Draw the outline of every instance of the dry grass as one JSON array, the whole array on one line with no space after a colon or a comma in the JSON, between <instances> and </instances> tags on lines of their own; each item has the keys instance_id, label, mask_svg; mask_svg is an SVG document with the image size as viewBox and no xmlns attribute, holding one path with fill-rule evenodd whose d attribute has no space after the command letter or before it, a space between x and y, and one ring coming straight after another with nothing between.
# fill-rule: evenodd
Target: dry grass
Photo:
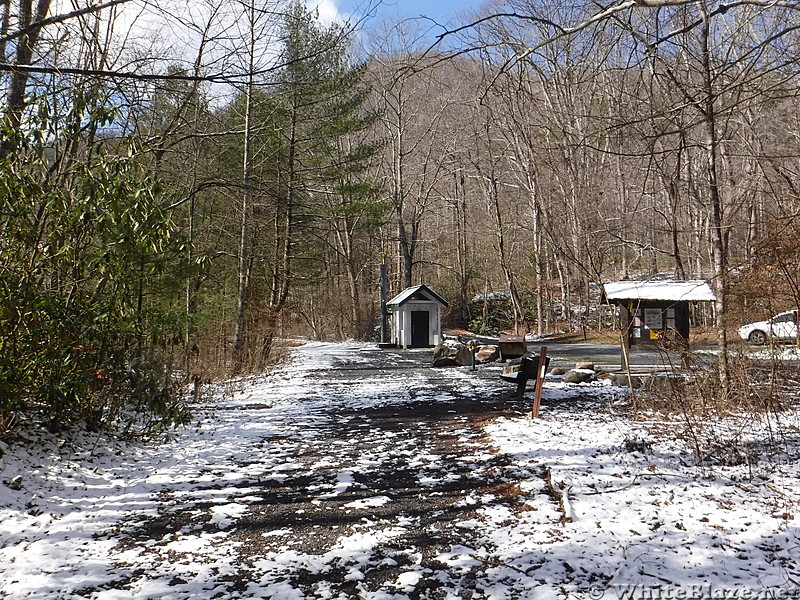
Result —
<instances>
[{"instance_id":1,"label":"dry grass","mask_svg":"<svg viewBox=\"0 0 800 600\"><path fill-rule=\"evenodd\" d=\"M690 344L707 345L713 345L717 343L718 339L717 329L713 327L701 327L697 328L690 329L690 339L689 337ZM729 333L729 339L738 339L738 335L734 338L730 337Z\"/></svg>"},{"instance_id":2,"label":"dry grass","mask_svg":"<svg viewBox=\"0 0 800 600\"><path fill-rule=\"evenodd\" d=\"M785 416L798 408L796 368L788 364L769 364L733 354L729 359L729 380L727 389L721 385L717 372L712 368L698 368L664 379L650 390L636 393L633 410L648 419L656 412L669 417L665 420L673 423L672 435L685 440L694 453L696 462L702 466L752 464L759 461L759 453L768 460L770 455L789 452L785 446L787 439L797 436L786 437L785 424L792 421ZM749 431L757 432L757 443L750 439Z\"/></svg>"}]
</instances>

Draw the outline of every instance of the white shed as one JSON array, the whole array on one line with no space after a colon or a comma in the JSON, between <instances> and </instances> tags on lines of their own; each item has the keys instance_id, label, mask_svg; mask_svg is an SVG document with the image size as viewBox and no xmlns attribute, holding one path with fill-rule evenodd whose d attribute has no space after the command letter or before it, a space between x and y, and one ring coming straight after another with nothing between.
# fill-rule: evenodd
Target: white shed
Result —
<instances>
[{"instance_id":1,"label":"white shed","mask_svg":"<svg viewBox=\"0 0 800 600\"><path fill-rule=\"evenodd\" d=\"M449 304L445 300L425 285L418 285L404 290L399 294L387 302L387 308L391 314L392 343L396 346L404 348L413 347L431 347L440 344L443 340L441 328L441 310Z\"/></svg>"}]
</instances>

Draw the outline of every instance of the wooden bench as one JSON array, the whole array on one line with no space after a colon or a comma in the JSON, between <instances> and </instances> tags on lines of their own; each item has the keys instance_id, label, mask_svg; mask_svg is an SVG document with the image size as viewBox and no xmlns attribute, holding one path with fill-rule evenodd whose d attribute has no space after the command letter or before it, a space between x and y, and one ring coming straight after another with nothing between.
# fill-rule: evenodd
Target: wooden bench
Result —
<instances>
[{"instance_id":1,"label":"wooden bench","mask_svg":"<svg viewBox=\"0 0 800 600\"><path fill-rule=\"evenodd\" d=\"M517 385L516 394L516 398L521 400L524 396L524 392L528 381L532 379L536 381L535 390L535 395L532 413L534 417L538 416L539 405L541 397L542 387L545 372L549 363L549 357L547 357L547 348L542 346L539 355L522 355L518 370L506 371L509 367L504 368L504 372L500 374L501 379Z\"/></svg>"},{"instance_id":2,"label":"wooden bench","mask_svg":"<svg viewBox=\"0 0 800 600\"><path fill-rule=\"evenodd\" d=\"M516 383L517 387L516 396L520 399L522 398L528 381L535 378L537 374L538 358L531 356L523 356L518 366L514 365L504 368L504 372L500 374L501 379L510 383Z\"/></svg>"}]
</instances>

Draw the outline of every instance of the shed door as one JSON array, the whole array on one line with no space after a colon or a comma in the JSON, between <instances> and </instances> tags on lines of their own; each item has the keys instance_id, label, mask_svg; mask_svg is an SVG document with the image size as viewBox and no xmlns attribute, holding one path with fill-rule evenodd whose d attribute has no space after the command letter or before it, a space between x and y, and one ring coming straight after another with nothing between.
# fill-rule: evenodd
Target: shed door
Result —
<instances>
[{"instance_id":1,"label":"shed door","mask_svg":"<svg viewBox=\"0 0 800 600\"><path fill-rule=\"evenodd\" d=\"M411 311L411 347L425 347L429 346L429 311Z\"/></svg>"}]
</instances>

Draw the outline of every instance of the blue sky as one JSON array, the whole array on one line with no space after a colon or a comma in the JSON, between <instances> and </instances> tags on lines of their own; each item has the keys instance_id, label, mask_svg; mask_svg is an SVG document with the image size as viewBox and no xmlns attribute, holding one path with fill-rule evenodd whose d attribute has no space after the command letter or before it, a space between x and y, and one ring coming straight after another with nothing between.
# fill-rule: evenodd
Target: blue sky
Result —
<instances>
[{"instance_id":1,"label":"blue sky","mask_svg":"<svg viewBox=\"0 0 800 600\"><path fill-rule=\"evenodd\" d=\"M439 22L445 22L452 18L460 12L475 9L481 4L481 0L383 0L382 5L378 7L379 13L383 11L390 14L398 13L404 17L410 17L427 16ZM343 4L353 0L340 0Z\"/></svg>"},{"instance_id":2,"label":"blue sky","mask_svg":"<svg viewBox=\"0 0 800 600\"><path fill-rule=\"evenodd\" d=\"M428 17L440 23L445 24L460 12L477 9L485 0L381 0L375 11L378 17L385 16L399 16L403 18L410 18L422 16ZM377 4L379 0L319 0L322 5L328 3L335 4L336 9L342 14L361 13L366 6Z\"/></svg>"}]
</instances>

